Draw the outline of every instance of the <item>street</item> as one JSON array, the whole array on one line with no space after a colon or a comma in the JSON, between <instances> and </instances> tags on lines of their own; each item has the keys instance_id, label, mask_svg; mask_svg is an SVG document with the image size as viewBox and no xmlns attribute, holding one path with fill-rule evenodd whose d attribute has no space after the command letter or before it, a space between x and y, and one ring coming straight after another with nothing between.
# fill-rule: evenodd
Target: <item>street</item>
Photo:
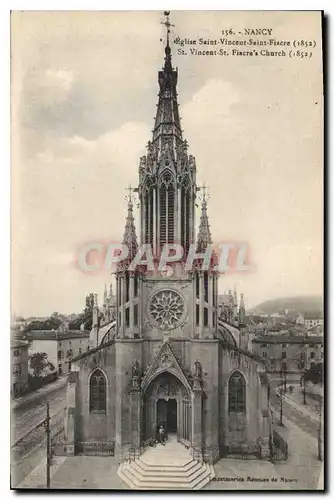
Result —
<instances>
[{"instance_id":1,"label":"street","mask_svg":"<svg viewBox=\"0 0 334 500\"><path fill-rule=\"evenodd\" d=\"M11 456L12 474L12 486L19 484L27 474L29 474L40 462L45 456L46 431L43 425L38 426L46 417L46 403L48 402L50 406L50 425L51 431L58 429L62 425L66 401L66 380L62 379L46 387L38 393L29 395L21 402L12 409L11 420L11 432L12 452Z\"/></svg>"},{"instance_id":2,"label":"street","mask_svg":"<svg viewBox=\"0 0 334 500\"><path fill-rule=\"evenodd\" d=\"M298 402L291 400L289 394L289 390L283 397L283 416L314 438L318 438L319 422L319 403L317 404L308 394L306 397L307 405L302 405L302 399L299 394L300 390L299 385L294 383L293 387L294 395ZM281 404L280 397L276 394L276 389L280 382L280 379L272 379L270 382L272 387L271 394L271 403L275 411L279 414ZM292 384L287 380L287 388ZM296 397L297 393L299 397Z\"/></svg>"}]
</instances>

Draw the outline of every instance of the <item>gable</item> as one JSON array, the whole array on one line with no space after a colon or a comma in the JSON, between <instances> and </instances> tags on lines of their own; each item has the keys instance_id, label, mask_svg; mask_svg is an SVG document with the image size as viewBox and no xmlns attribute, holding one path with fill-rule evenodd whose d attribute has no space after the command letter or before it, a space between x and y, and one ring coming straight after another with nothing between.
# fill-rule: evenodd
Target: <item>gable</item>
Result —
<instances>
[{"instance_id":1,"label":"gable","mask_svg":"<svg viewBox=\"0 0 334 500\"><path fill-rule=\"evenodd\" d=\"M188 390L191 391L191 386L190 382L188 378L175 355L171 346L169 342L165 341L162 346L160 350L152 362L142 380L141 386L144 393L148 387L153 380L159 375L167 371L177 377Z\"/></svg>"}]
</instances>

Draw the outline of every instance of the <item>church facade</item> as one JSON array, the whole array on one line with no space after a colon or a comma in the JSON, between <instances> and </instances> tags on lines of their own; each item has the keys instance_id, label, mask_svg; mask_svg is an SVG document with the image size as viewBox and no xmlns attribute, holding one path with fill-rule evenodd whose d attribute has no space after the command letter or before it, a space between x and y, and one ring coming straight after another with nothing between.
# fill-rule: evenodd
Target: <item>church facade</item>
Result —
<instances>
[{"instance_id":1,"label":"church facade","mask_svg":"<svg viewBox=\"0 0 334 500\"><path fill-rule=\"evenodd\" d=\"M243 335L244 305L242 299L239 310L232 306L233 313L221 315L218 300L218 273L213 265L203 270L203 256L212 243L205 192L202 198L202 212L197 237L195 233L195 202L199 189L196 183L196 164L194 156L188 153L188 145L182 134L177 97L177 71L172 67L171 52L167 35L164 65L158 74L159 98L153 134L145 156L140 159L138 191L140 206L140 231L138 240L134 223L132 194L129 195L123 243L129 250L127 259L118 264L116 272L116 292L111 313L105 311L102 325L96 299L93 310L93 325L90 338L90 350L73 359L67 385L67 401L65 425L66 454L115 454L120 461L141 455L144 448L156 438L157 428L161 425L192 451L194 458L212 463L224 456L255 455L264 459L269 457L271 426L269 407L269 388L264 366L256 356L248 351ZM159 271L158 264L167 245L181 244L185 257L193 246L197 255L191 269L186 268L184 256ZM155 270L148 270L141 260L139 267L131 265L140 248L151 249ZM211 263L216 261L213 253Z\"/></svg>"}]
</instances>

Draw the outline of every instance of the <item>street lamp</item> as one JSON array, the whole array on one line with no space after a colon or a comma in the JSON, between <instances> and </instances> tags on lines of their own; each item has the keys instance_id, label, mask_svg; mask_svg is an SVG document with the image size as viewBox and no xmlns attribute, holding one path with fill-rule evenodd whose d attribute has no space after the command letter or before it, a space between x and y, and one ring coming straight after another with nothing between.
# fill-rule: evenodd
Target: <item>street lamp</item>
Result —
<instances>
[{"instance_id":1,"label":"street lamp","mask_svg":"<svg viewBox=\"0 0 334 500\"><path fill-rule=\"evenodd\" d=\"M287 389L287 378L286 374L287 372L285 363L283 366L284 382L284 393L286 393Z\"/></svg>"},{"instance_id":2,"label":"street lamp","mask_svg":"<svg viewBox=\"0 0 334 500\"><path fill-rule=\"evenodd\" d=\"M305 377L307 370L304 371L303 380L303 404L306 404L306 384Z\"/></svg>"},{"instance_id":3,"label":"street lamp","mask_svg":"<svg viewBox=\"0 0 334 500\"><path fill-rule=\"evenodd\" d=\"M46 440L46 488L50 490L50 477L51 455L51 451L50 430L50 412L49 403L47 403L45 424L46 434L47 439Z\"/></svg>"},{"instance_id":4,"label":"street lamp","mask_svg":"<svg viewBox=\"0 0 334 500\"><path fill-rule=\"evenodd\" d=\"M283 422L283 371L281 367L280 374L281 378L280 391L280 424L278 425L282 426L284 425Z\"/></svg>"},{"instance_id":5,"label":"street lamp","mask_svg":"<svg viewBox=\"0 0 334 500\"><path fill-rule=\"evenodd\" d=\"M318 460L321 461L322 461L322 442L321 438L322 426L322 421L321 423L322 417L322 399L320 399L319 418L318 437Z\"/></svg>"}]
</instances>

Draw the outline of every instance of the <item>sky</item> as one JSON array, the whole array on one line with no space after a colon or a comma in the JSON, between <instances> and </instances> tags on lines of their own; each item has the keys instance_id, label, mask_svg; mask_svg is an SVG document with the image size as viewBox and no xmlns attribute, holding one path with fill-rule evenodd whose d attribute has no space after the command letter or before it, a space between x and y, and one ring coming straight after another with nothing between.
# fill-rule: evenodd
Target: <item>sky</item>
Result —
<instances>
[{"instance_id":1,"label":"sky","mask_svg":"<svg viewBox=\"0 0 334 500\"><path fill-rule=\"evenodd\" d=\"M86 293L98 293L101 301L105 284L113 280L106 272L92 275L81 271L76 264L77 253L84 244L93 241L121 241L126 213L125 188L138 182L139 160L151 135L158 98L158 72L163 64L163 12L12 12L11 29L12 201L12 313L25 316L78 312L84 307ZM249 245L253 272L229 273L219 279L219 292L234 287L245 295L246 308L268 299L298 295L321 295L323 287L323 180L322 77L320 17L317 13L288 12L176 11L171 13L172 38L219 38L222 29L272 28L275 38L283 40L310 39L318 42L311 59L177 56L178 46L172 43L173 66L178 67L178 88L181 122L190 153L196 157L198 184L206 183L209 187L208 213L214 242L244 241ZM136 208L137 234L139 230Z\"/></svg>"}]
</instances>

